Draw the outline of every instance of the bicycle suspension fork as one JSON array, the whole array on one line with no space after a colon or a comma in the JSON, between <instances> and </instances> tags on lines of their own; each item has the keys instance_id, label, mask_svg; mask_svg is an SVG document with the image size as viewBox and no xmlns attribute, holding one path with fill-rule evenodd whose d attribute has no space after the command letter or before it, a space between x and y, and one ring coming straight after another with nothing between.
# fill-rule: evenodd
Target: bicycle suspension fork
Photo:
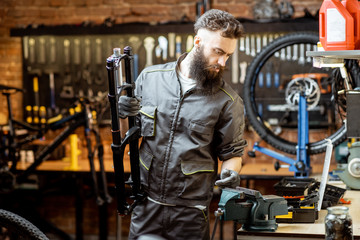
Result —
<instances>
[{"instance_id":1,"label":"bicycle suspension fork","mask_svg":"<svg viewBox=\"0 0 360 240\"><path fill-rule=\"evenodd\" d=\"M144 198L144 194L141 192L140 185L139 155L138 146L138 141L140 128L136 125L136 121L135 117L128 117L129 128L123 140L121 137L120 126L118 111L118 96L122 92L117 90L119 86L120 90L126 89L127 96L134 97L133 64L133 57L130 47L125 47L124 54L121 54L119 48L114 48L114 54L107 59L107 65L109 88L109 92L108 96L110 104L111 116L111 129L113 142L111 146L113 153L113 160L115 176L115 180L117 203L117 210L120 215L129 215L136 204ZM127 182L132 187L132 194L131 198L135 200L131 205L127 201L127 196L125 187L125 183L124 162L123 164L125 147L129 143L130 154L131 174L131 182ZM124 62L126 83L120 86L119 79L122 75L121 68L121 63L122 59Z\"/></svg>"}]
</instances>

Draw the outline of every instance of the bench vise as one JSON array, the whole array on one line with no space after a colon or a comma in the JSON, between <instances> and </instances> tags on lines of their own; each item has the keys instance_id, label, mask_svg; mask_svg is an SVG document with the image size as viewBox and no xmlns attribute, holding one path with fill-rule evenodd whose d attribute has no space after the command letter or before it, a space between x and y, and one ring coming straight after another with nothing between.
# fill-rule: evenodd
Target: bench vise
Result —
<instances>
[{"instance_id":1,"label":"bench vise","mask_svg":"<svg viewBox=\"0 0 360 240\"><path fill-rule=\"evenodd\" d=\"M220 220L232 220L242 224L242 228L247 231L275 231L277 227L275 216L288 214L288 208L287 201L282 197L274 195L266 195L262 196L260 192L255 190L239 187L235 188L237 189L223 188L219 204L219 208L215 214L220 215Z\"/></svg>"}]
</instances>

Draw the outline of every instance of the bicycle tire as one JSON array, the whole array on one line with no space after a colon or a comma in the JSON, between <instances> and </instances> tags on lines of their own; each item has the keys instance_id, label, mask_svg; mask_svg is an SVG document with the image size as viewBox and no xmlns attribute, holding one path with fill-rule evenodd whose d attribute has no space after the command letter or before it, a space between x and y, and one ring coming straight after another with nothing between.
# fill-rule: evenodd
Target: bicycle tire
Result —
<instances>
[{"instance_id":1,"label":"bicycle tire","mask_svg":"<svg viewBox=\"0 0 360 240\"><path fill-rule=\"evenodd\" d=\"M251 125L260 137L266 142L275 148L286 153L293 154L297 154L297 142L285 138L274 133L268 126L260 114L256 101L257 80L263 67L268 63L275 54L290 46L294 46L296 44L310 44L315 46L319 40L318 33L306 32L298 32L296 33L292 33L286 34L272 41L257 54L248 67L243 89L243 96L246 114L247 117ZM346 139L346 128L344 123L342 121L335 131L331 133L326 138L331 140L334 146L338 145ZM324 139L309 142L308 147L308 154L317 154L326 151L326 148L328 141Z\"/></svg>"},{"instance_id":2,"label":"bicycle tire","mask_svg":"<svg viewBox=\"0 0 360 240\"><path fill-rule=\"evenodd\" d=\"M0 236L2 239L16 239L37 240L48 240L48 237L34 225L30 222L24 218L12 212L6 210L0 209L0 226L2 229ZM6 235L6 238L3 238L1 234L5 234L5 233L10 235Z\"/></svg>"}]
</instances>

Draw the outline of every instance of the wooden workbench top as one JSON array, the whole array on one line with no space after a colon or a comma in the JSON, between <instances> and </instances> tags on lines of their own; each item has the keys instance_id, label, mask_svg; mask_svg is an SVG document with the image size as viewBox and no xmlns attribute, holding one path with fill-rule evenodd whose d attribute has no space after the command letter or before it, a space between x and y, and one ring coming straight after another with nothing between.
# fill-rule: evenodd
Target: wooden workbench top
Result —
<instances>
[{"instance_id":1,"label":"wooden workbench top","mask_svg":"<svg viewBox=\"0 0 360 240\"><path fill-rule=\"evenodd\" d=\"M238 231L239 239L249 239L249 236L259 236L255 239L275 239L277 238L282 239L286 239L283 237L299 237L295 239L309 239L324 238L325 230L325 226L324 221L327 214L327 210L320 210L318 220L315 221L315 223L279 223L276 232L248 232L241 230ZM343 205L349 207L349 213L352 218L353 222L353 234L356 239L360 239L360 218L359 214L360 202L360 191L351 190L347 190L343 198L352 202L348 204Z\"/></svg>"}]
</instances>

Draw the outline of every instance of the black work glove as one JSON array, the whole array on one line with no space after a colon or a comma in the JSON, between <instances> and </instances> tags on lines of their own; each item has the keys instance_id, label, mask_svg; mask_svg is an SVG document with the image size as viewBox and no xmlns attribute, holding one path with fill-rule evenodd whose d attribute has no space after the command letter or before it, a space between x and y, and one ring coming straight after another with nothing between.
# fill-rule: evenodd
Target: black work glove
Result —
<instances>
[{"instance_id":1,"label":"black work glove","mask_svg":"<svg viewBox=\"0 0 360 240\"><path fill-rule=\"evenodd\" d=\"M118 105L119 117L121 118L125 118L131 116L136 116L138 113L140 109L140 99L139 99L135 97L129 97L124 95L119 97Z\"/></svg>"},{"instance_id":2,"label":"black work glove","mask_svg":"<svg viewBox=\"0 0 360 240\"><path fill-rule=\"evenodd\" d=\"M215 185L219 186L221 188L229 187L230 188L235 188L240 185L240 178L239 174L235 171L227 169L223 169L220 174L220 180L215 181Z\"/></svg>"}]
</instances>

